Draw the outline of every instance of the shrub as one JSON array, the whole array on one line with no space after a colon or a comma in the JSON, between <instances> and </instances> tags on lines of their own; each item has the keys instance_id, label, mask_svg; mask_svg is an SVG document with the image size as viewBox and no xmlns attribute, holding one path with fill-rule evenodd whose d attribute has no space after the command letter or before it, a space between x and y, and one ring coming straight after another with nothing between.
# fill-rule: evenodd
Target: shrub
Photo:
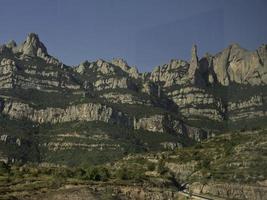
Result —
<instances>
[{"instance_id":1,"label":"shrub","mask_svg":"<svg viewBox=\"0 0 267 200\"><path fill-rule=\"evenodd\" d=\"M148 170L150 171L154 171L156 167L155 164L156 163L149 162L147 166Z\"/></svg>"},{"instance_id":2,"label":"shrub","mask_svg":"<svg viewBox=\"0 0 267 200\"><path fill-rule=\"evenodd\" d=\"M129 172L127 168L122 168L118 170L117 169L116 176L117 177L122 180L127 180L131 179Z\"/></svg>"},{"instance_id":3,"label":"shrub","mask_svg":"<svg viewBox=\"0 0 267 200\"><path fill-rule=\"evenodd\" d=\"M122 180L131 180L140 181L144 179L145 179L145 177L144 170L139 168L131 169L124 167L116 171L116 177Z\"/></svg>"},{"instance_id":4,"label":"shrub","mask_svg":"<svg viewBox=\"0 0 267 200\"><path fill-rule=\"evenodd\" d=\"M158 172L162 175L166 173L168 170L165 166L165 161L162 159L161 159L158 164L158 169L157 167Z\"/></svg>"},{"instance_id":5,"label":"shrub","mask_svg":"<svg viewBox=\"0 0 267 200\"><path fill-rule=\"evenodd\" d=\"M73 177L74 176L74 172L67 168L63 168L63 167L61 168L55 168L52 173L54 173L52 174L56 177L59 177L64 179Z\"/></svg>"},{"instance_id":6,"label":"shrub","mask_svg":"<svg viewBox=\"0 0 267 200\"><path fill-rule=\"evenodd\" d=\"M0 174L10 173L8 172L10 172L10 168L6 163L2 162L0 162Z\"/></svg>"},{"instance_id":7,"label":"shrub","mask_svg":"<svg viewBox=\"0 0 267 200\"><path fill-rule=\"evenodd\" d=\"M103 167L95 167L93 168L88 170L87 172L87 176L90 180L97 181L106 181L110 178L110 174L107 168Z\"/></svg>"}]
</instances>

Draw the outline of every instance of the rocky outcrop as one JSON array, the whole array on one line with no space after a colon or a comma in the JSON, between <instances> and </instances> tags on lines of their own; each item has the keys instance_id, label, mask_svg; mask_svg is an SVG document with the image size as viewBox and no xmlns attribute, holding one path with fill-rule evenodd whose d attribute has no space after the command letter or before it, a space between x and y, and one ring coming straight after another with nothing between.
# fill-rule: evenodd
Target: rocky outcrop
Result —
<instances>
[{"instance_id":1,"label":"rocky outcrop","mask_svg":"<svg viewBox=\"0 0 267 200\"><path fill-rule=\"evenodd\" d=\"M0 135L0 142L2 142L8 144L14 145L21 146L21 142L22 143L20 138L14 137L4 134L2 135Z\"/></svg>"},{"instance_id":2,"label":"rocky outcrop","mask_svg":"<svg viewBox=\"0 0 267 200\"><path fill-rule=\"evenodd\" d=\"M162 87L170 87L174 85L182 85L187 83L186 75L189 65L186 61L180 60L171 60L171 62L162 66L156 67L151 73L149 77L149 79L156 83L160 83L164 86Z\"/></svg>"},{"instance_id":3,"label":"rocky outcrop","mask_svg":"<svg viewBox=\"0 0 267 200\"><path fill-rule=\"evenodd\" d=\"M183 88L169 92L168 95L179 107L181 113L185 116L189 118L206 117L206 118L218 121L222 121L223 119L223 115L221 114L225 113L225 108L220 99L213 96L212 94L208 93L203 89L198 88L194 87L183 87Z\"/></svg>"},{"instance_id":4,"label":"rocky outcrop","mask_svg":"<svg viewBox=\"0 0 267 200\"><path fill-rule=\"evenodd\" d=\"M38 35L34 33L30 33L27 37L26 41L18 48L18 51L23 53L25 55L36 56L40 57L44 57L48 55L46 47L44 45L39 39Z\"/></svg>"},{"instance_id":5,"label":"rocky outcrop","mask_svg":"<svg viewBox=\"0 0 267 200\"><path fill-rule=\"evenodd\" d=\"M155 115L153 116L141 118L137 120L135 118L134 123L134 129L141 129L153 132L159 132L163 133L165 128L164 119L165 121L165 116L161 115Z\"/></svg>"},{"instance_id":6,"label":"rocky outcrop","mask_svg":"<svg viewBox=\"0 0 267 200\"><path fill-rule=\"evenodd\" d=\"M238 123L245 119L257 119L266 117L266 78L267 46L263 45L255 51L248 51L235 44L231 45L220 53L214 55L206 54L202 59L197 56L197 46L193 45L190 62L174 59L166 64L157 67L150 73L139 73L137 69L128 65L124 59L114 59L110 62L100 59L92 62L86 61L72 68L61 63L47 53L47 49L36 34L31 33L27 37L26 41L19 45L12 41L0 47L0 96L9 99L17 99L12 102L6 102L4 106L0 104L0 109L11 117L20 119L25 118L38 123L56 123L79 120L90 121L118 122L127 115L135 119L126 118L125 127L129 125L135 129L163 133L167 132L172 134L191 138L198 141L207 137L207 133L200 131L203 125L205 129L212 132L216 122L216 131L220 131L222 126L227 128L228 123ZM51 99L53 96L61 98L64 105L55 104ZM27 96L30 90L33 90L34 99ZM47 105L45 98L46 94L51 96ZM135 116L132 110L136 108L140 109ZM247 91L243 87L251 87ZM120 109L124 114L119 114ZM97 103L85 103L87 102L99 102ZM60 102L60 98L55 101ZM248 92L248 95L242 95Z\"/></svg>"},{"instance_id":7,"label":"rocky outcrop","mask_svg":"<svg viewBox=\"0 0 267 200\"><path fill-rule=\"evenodd\" d=\"M130 87L129 82L127 78L109 78L107 79L100 79L95 82L94 81L94 86L96 90L100 91L101 90L110 89L114 89L121 88L121 89Z\"/></svg>"},{"instance_id":8,"label":"rocky outcrop","mask_svg":"<svg viewBox=\"0 0 267 200\"><path fill-rule=\"evenodd\" d=\"M0 88L12 88L14 86L15 82L14 75L17 70L18 70L16 64L14 60L10 59L3 58L1 61L0 70L0 75L1 73L0 80Z\"/></svg>"},{"instance_id":9,"label":"rocky outcrop","mask_svg":"<svg viewBox=\"0 0 267 200\"><path fill-rule=\"evenodd\" d=\"M201 75L200 66L197 54L197 47L195 44L192 48L191 55L191 59L188 71L188 78L191 84L199 86L204 86L204 84L205 84L202 76Z\"/></svg>"},{"instance_id":10,"label":"rocky outcrop","mask_svg":"<svg viewBox=\"0 0 267 200\"><path fill-rule=\"evenodd\" d=\"M232 121L245 120L259 118L265 117L267 116L267 112L265 107L265 103L267 99L267 97L263 95L257 95L250 97L250 98L237 101L234 102L232 101L229 102L227 108L229 117L227 118Z\"/></svg>"},{"instance_id":11,"label":"rocky outcrop","mask_svg":"<svg viewBox=\"0 0 267 200\"><path fill-rule=\"evenodd\" d=\"M11 59L3 58L0 64L0 89L7 88L13 88L34 89L48 91L55 91L59 89L65 89L78 90L82 86L74 82L71 78L72 77L69 73L60 71L60 69L58 68L51 69L51 66L43 67L34 65L26 66L18 66L19 61L16 61Z\"/></svg>"},{"instance_id":12,"label":"rocky outcrop","mask_svg":"<svg viewBox=\"0 0 267 200\"><path fill-rule=\"evenodd\" d=\"M118 58L116 59L114 59L110 62L114 65L119 67L131 77L136 79L139 78L140 78L140 76L137 68L135 67L130 67L126 61L122 59Z\"/></svg>"},{"instance_id":13,"label":"rocky outcrop","mask_svg":"<svg viewBox=\"0 0 267 200\"><path fill-rule=\"evenodd\" d=\"M129 94L124 94L113 92L109 92L111 93L106 93L100 96L100 97L104 98L108 101L113 103L122 104L129 104L144 105L151 106L152 104L150 100L148 99L139 98L137 95Z\"/></svg>"},{"instance_id":14,"label":"rocky outcrop","mask_svg":"<svg viewBox=\"0 0 267 200\"><path fill-rule=\"evenodd\" d=\"M104 105L91 103L74 105L63 108L55 108L49 107L45 109L41 109L39 110L34 108L27 104L21 102L11 101L6 101L4 104L4 108L2 112L3 114L7 115L12 118L17 119L27 119L34 122L41 123L58 123L76 121L100 121L117 124L130 125L129 120L123 113L114 111L113 109Z\"/></svg>"},{"instance_id":15,"label":"rocky outcrop","mask_svg":"<svg viewBox=\"0 0 267 200\"><path fill-rule=\"evenodd\" d=\"M158 115L154 115L147 117L138 118L138 119L134 118L133 127L138 130L140 129L152 132L165 133L171 133L175 135L184 137L185 138L190 138L196 141L200 141L207 138L208 136L207 132L201 129L197 128L195 128L185 125L183 121L176 119L169 115L164 115L156 114Z\"/></svg>"},{"instance_id":16,"label":"rocky outcrop","mask_svg":"<svg viewBox=\"0 0 267 200\"><path fill-rule=\"evenodd\" d=\"M216 78L219 84L227 86L231 83L245 84L254 85L261 85L267 83L267 72L266 61L264 58L266 55L267 49L265 44L257 50L251 52L247 50L242 48L237 44L231 45L220 53L214 56L212 60L213 64L213 70L216 75Z\"/></svg>"}]
</instances>

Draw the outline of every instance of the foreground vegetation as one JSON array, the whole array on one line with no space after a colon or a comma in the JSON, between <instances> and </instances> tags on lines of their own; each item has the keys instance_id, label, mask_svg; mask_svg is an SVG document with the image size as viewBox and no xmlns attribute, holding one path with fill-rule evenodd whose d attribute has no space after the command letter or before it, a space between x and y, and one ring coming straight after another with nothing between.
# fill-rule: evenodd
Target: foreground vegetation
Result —
<instances>
[{"instance_id":1,"label":"foreground vegetation","mask_svg":"<svg viewBox=\"0 0 267 200\"><path fill-rule=\"evenodd\" d=\"M251 185L255 185L266 180L267 176L266 170L267 164L267 153L266 148L267 134L266 130L255 130L247 132L239 132L220 135L198 144L192 147L188 147L160 153L138 154L129 155L118 161L101 165L85 165L79 168L47 164L32 164L30 163L22 165L15 164L9 165L1 162L0 169L0 193L1 199L7 199L26 198L35 195L49 192L67 185L81 185L88 186L97 185L103 187L119 187L123 185L132 186L138 185L152 187L164 188L176 191L184 189L185 185L190 188L190 186L197 182L204 184L213 183L231 183ZM112 191L98 194L100 199L112 199L117 198L113 193Z\"/></svg>"}]
</instances>

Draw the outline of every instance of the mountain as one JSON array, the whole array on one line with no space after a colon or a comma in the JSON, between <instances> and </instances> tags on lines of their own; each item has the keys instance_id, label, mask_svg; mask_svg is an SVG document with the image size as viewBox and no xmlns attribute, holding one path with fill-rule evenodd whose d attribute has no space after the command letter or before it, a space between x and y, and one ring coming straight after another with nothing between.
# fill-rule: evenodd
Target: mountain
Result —
<instances>
[{"instance_id":1,"label":"mountain","mask_svg":"<svg viewBox=\"0 0 267 200\"><path fill-rule=\"evenodd\" d=\"M202 195L207 199L266 199L266 169L267 87L267 45L263 45L254 51L249 51L234 43L215 55L207 54L199 59L196 44L192 48L190 61L174 59L148 73L141 73L122 59L85 61L75 66L68 66L49 54L48 50L35 33L30 33L24 42L17 46L15 40L0 46L0 162L0 194L7 199L84 199L88 198L103 199L171 199L193 194Z\"/></svg>"},{"instance_id":2,"label":"mountain","mask_svg":"<svg viewBox=\"0 0 267 200\"><path fill-rule=\"evenodd\" d=\"M48 53L46 47L40 40L37 34L30 33L22 44L18 45L13 41L0 47L0 113L1 156L2 160L17 162L37 161L73 165L86 162L100 163L120 158L129 153L137 152L156 151L190 145L228 130L253 129L266 126L267 68L267 46L263 45L255 51L249 51L242 48L237 44L233 44L216 55L207 54L202 59L198 58L196 44L192 49L192 57L189 62L175 59L164 65L156 67L151 73L141 73L134 67L129 66L123 59L115 59L110 62L103 60L99 60L92 62L86 61L76 66L67 66ZM70 160L73 155L77 156Z\"/></svg>"}]
</instances>

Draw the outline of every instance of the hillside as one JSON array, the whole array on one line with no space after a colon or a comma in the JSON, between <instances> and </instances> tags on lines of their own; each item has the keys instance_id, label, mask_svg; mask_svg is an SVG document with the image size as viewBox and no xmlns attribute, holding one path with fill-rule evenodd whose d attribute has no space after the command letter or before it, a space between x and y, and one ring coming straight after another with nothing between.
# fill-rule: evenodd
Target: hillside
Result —
<instances>
[{"instance_id":1,"label":"hillside","mask_svg":"<svg viewBox=\"0 0 267 200\"><path fill-rule=\"evenodd\" d=\"M146 153L129 155L118 161L97 166L75 167L67 167L45 164L39 165L33 164L29 164L21 166L17 165L1 165L0 170L0 193L3 199L72 199L76 198L82 200L89 199L188 199L184 196L187 194L193 198L198 195L206 199L238 199L242 200L247 199L266 199L267 189L266 181L267 175L265 169L267 165L266 160L267 145L266 130L261 131L229 132L204 141L193 146L175 150L155 153Z\"/></svg>"},{"instance_id":2,"label":"hillside","mask_svg":"<svg viewBox=\"0 0 267 200\"><path fill-rule=\"evenodd\" d=\"M1 159L23 162L28 161L68 163L68 156L81 152L88 152L86 159L93 160L96 151L108 157L117 158L130 152L157 150L191 145L195 142L212 136L224 131L263 127L266 119L267 46L263 45L253 52L247 51L235 43L216 55L208 55L198 60L196 45L192 49L192 57L190 61L172 60L167 64L157 67L150 73L139 73L137 69L129 66L123 59L115 59L110 62L102 60L92 62L86 61L74 67L66 66L48 53L45 46L36 34L31 33L20 46L13 41L0 47L0 106L1 116L0 131L3 150ZM27 155L29 148L34 149L32 155ZM150 145L151 134L155 140ZM10 145L12 150L7 150ZM88 156L92 152L92 157Z\"/></svg>"},{"instance_id":3,"label":"hillside","mask_svg":"<svg viewBox=\"0 0 267 200\"><path fill-rule=\"evenodd\" d=\"M264 199L266 191L266 169L267 87L267 45L263 45L254 51L249 51L234 43L215 55L206 54L203 58L198 58L196 44L192 48L190 61L174 59L164 65L155 67L152 72L140 73L137 68L129 66L124 59L85 61L75 66L68 66L49 54L47 49L36 33L30 33L24 42L18 45L13 41L0 46L0 138L1 184L0 191L7 199L12 196L24 199L32 195L32 191L41 192L54 191L69 184L77 186L85 196L90 195L94 198L103 199L101 192L108 195L115 193L117 199L135 199L137 194L149 195L137 198L157 199L153 195L161 194L160 199L173 198L180 194L179 190L196 194L204 194L213 198L248 199ZM78 189L64 188L58 194ZM91 188L83 190L82 185ZM56 175L63 179L55 180ZM33 180L32 186L26 185Z\"/></svg>"}]
</instances>

